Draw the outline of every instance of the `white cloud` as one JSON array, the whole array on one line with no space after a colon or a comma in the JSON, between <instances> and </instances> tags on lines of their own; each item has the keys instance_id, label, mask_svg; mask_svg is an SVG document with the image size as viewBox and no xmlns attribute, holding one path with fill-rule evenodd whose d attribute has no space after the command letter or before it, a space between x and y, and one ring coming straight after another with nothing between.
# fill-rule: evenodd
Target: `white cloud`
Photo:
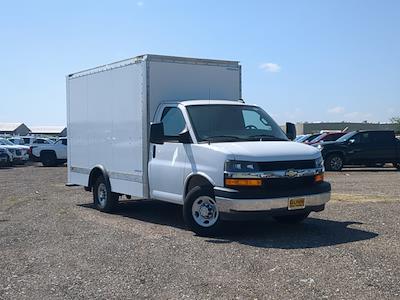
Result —
<instances>
[{"instance_id":1,"label":"white cloud","mask_svg":"<svg viewBox=\"0 0 400 300\"><path fill-rule=\"evenodd\" d=\"M334 107L333 107L329 109L328 108L328 113L335 114L339 114L344 112L345 111L344 107L338 106Z\"/></svg>"},{"instance_id":2,"label":"white cloud","mask_svg":"<svg viewBox=\"0 0 400 300\"><path fill-rule=\"evenodd\" d=\"M274 63L268 62L270 63L262 63L259 67L264 70L268 72L270 72L275 73L280 71L281 70L281 66L275 63Z\"/></svg>"},{"instance_id":3,"label":"white cloud","mask_svg":"<svg viewBox=\"0 0 400 300\"><path fill-rule=\"evenodd\" d=\"M139 1L135 4L137 4L137 6L141 7L145 4L144 3L143 1Z\"/></svg>"}]
</instances>

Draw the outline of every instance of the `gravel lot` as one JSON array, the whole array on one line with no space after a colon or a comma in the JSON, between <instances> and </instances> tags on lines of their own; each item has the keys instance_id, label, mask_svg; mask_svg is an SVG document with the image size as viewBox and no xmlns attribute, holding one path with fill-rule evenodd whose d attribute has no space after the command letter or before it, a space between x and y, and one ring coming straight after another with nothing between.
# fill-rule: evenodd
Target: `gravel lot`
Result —
<instances>
[{"instance_id":1,"label":"gravel lot","mask_svg":"<svg viewBox=\"0 0 400 300\"><path fill-rule=\"evenodd\" d=\"M305 299L315 298L390 299L400 298L400 173L390 169L347 169L340 173L328 173L325 178L333 184L333 199L322 213L314 214L302 224L293 226L279 224L272 221L231 223L220 238L202 238L185 229L179 206L153 201L124 201L115 214L100 213L91 207L91 194L78 187L65 187L66 167L51 168L28 166L0 170L0 299L48 299L107 298L133 299L150 298L174 298L207 299L211 298L244 299L254 298Z\"/></svg>"}]
</instances>

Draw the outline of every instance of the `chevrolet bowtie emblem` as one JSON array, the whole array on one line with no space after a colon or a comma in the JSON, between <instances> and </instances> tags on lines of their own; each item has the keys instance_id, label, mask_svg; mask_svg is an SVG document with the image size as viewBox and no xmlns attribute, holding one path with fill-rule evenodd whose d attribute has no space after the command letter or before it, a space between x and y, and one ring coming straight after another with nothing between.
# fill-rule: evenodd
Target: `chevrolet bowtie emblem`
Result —
<instances>
[{"instance_id":1,"label":"chevrolet bowtie emblem","mask_svg":"<svg viewBox=\"0 0 400 300\"><path fill-rule=\"evenodd\" d=\"M299 173L295 170L288 170L285 172L285 176L288 177L292 177L290 178L298 176Z\"/></svg>"}]
</instances>

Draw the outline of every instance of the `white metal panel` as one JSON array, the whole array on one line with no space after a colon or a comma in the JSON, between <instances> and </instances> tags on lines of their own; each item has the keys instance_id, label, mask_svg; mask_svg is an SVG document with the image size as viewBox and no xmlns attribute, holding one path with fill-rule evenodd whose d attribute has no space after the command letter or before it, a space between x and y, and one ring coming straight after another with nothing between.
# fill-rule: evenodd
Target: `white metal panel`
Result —
<instances>
[{"instance_id":1,"label":"white metal panel","mask_svg":"<svg viewBox=\"0 0 400 300\"><path fill-rule=\"evenodd\" d=\"M88 109L86 126L85 130L87 134L88 146L86 150L88 153L86 167L92 168L94 166L99 164L104 166L108 172L113 167L112 162L112 137L113 139L112 130L113 121L112 116L112 108L113 104L112 100L114 91L112 84L112 71L106 72L96 73L86 77L87 79L87 103Z\"/></svg>"},{"instance_id":2,"label":"white metal panel","mask_svg":"<svg viewBox=\"0 0 400 300\"><path fill-rule=\"evenodd\" d=\"M142 155L143 151L142 135L143 119L143 106L145 99L144 64L136 64L123 68L115 69L112 74L112 80L114 89L112 110L108 113L112 114L113 124L113 160L114 171L125 173L141 173L143 170L143 159Z\"/></svg>"},{"instance_id":3,"label":"white metal panel","mask_svg":"<svg viewBox=\"0 0 400 300\"><path fill-rule=\"evenodd\" d=\"M102 165L109 173L112 189L115 192L143 197L143 181L143 158L148 156L142 151L147 148L143 143L143 123L146 115L144 110L145 106L145 63L127 64L116 68L74 77L68 79L69 91L68 101L69 117L69 145L70 149L69 170L73 169L69 177L69 183L87 185L88 173L95 165Z\"/></svg>"},{"instance_id":4,"label":"white metal panel","mask_svg":"<svg viewBox=\"0 0 400 300\"><path fill-rule=\"evenodd\" d=\"M71 172L71 166L87 166L87 161L88 153L87 149L88 145L88 137L86 128L87 126L87 77L82 77L82 78L74 80L67 79L67 96L68 104L67 102L68 116L67 123L68 129L68 175L68 183L87 185L87 174L85 177L81 174L75 174Z\"/></svg>"},{"instance_id":5,"label":"white metal panel","mask_svg":"<svg viewBox=\"0 0 400 300\"><path fill-rule=\"evenodd\" d=\"M161 102L171 100L211 99L230 100L237 100L241 98L240 83L240 66L230 65L218 65L196 64L189 61L186 63L178 63L158 61L150 61L149 64L149 114L150 120L153 120L156 109Z\"/></svg>"}]
</instances>

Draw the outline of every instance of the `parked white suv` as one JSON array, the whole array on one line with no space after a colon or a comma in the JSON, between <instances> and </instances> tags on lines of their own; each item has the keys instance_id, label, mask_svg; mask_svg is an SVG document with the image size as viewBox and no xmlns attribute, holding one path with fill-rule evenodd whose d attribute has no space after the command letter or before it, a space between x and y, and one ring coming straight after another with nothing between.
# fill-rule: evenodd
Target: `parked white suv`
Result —
<instances>
[{"instance_id":1,"label":"parked white suv","mask_svg":"<svg viewBox=\"0 0 400 300\"><path fill-rule=\"evenodd\" d=\"M4 138L0 138L0 145L3 147L7 148L11 153L13 157L12 162L14 164L25 164L29 159L29 153L30 147L21 145L16 145Z\"/></svg>"},{"instance_id":2,"label":"parked white suv","mask_svg":"<svg viewBox=\"0 0 400 300\"><path fill-rule=\"evenodd\" d=\"M0 167L6 166L10 166L11 165L13 160L13 156L9 150L5 147L4 146L0 146Z\"/></svg>"},{"instance_id":3,"label":"parked white suv","mask_svg":"<svg viewBox=\"0 0 400 300\"><path fill-rule=\"evenodd\" d=\"M8 140L17 145L24 145L29 146L36 145L49 144L53 144L54 142L52 139L43 137L27 136L24 136L20 137L13 137L8 139Z\"/></svg>"},{"instance_id":4,"label":"parked white suv","mask_svg":"<svg viewBox=\"0 0 400 300\"><path fill-rule=\"evenodd\" d=\"M31 147L32 151L32 157L36 160L40 160L44 166L54 166L64 164L67 160L67 138L60 138L56 143L52 144L45 144Z\"/></svg>"}]
</instances>

